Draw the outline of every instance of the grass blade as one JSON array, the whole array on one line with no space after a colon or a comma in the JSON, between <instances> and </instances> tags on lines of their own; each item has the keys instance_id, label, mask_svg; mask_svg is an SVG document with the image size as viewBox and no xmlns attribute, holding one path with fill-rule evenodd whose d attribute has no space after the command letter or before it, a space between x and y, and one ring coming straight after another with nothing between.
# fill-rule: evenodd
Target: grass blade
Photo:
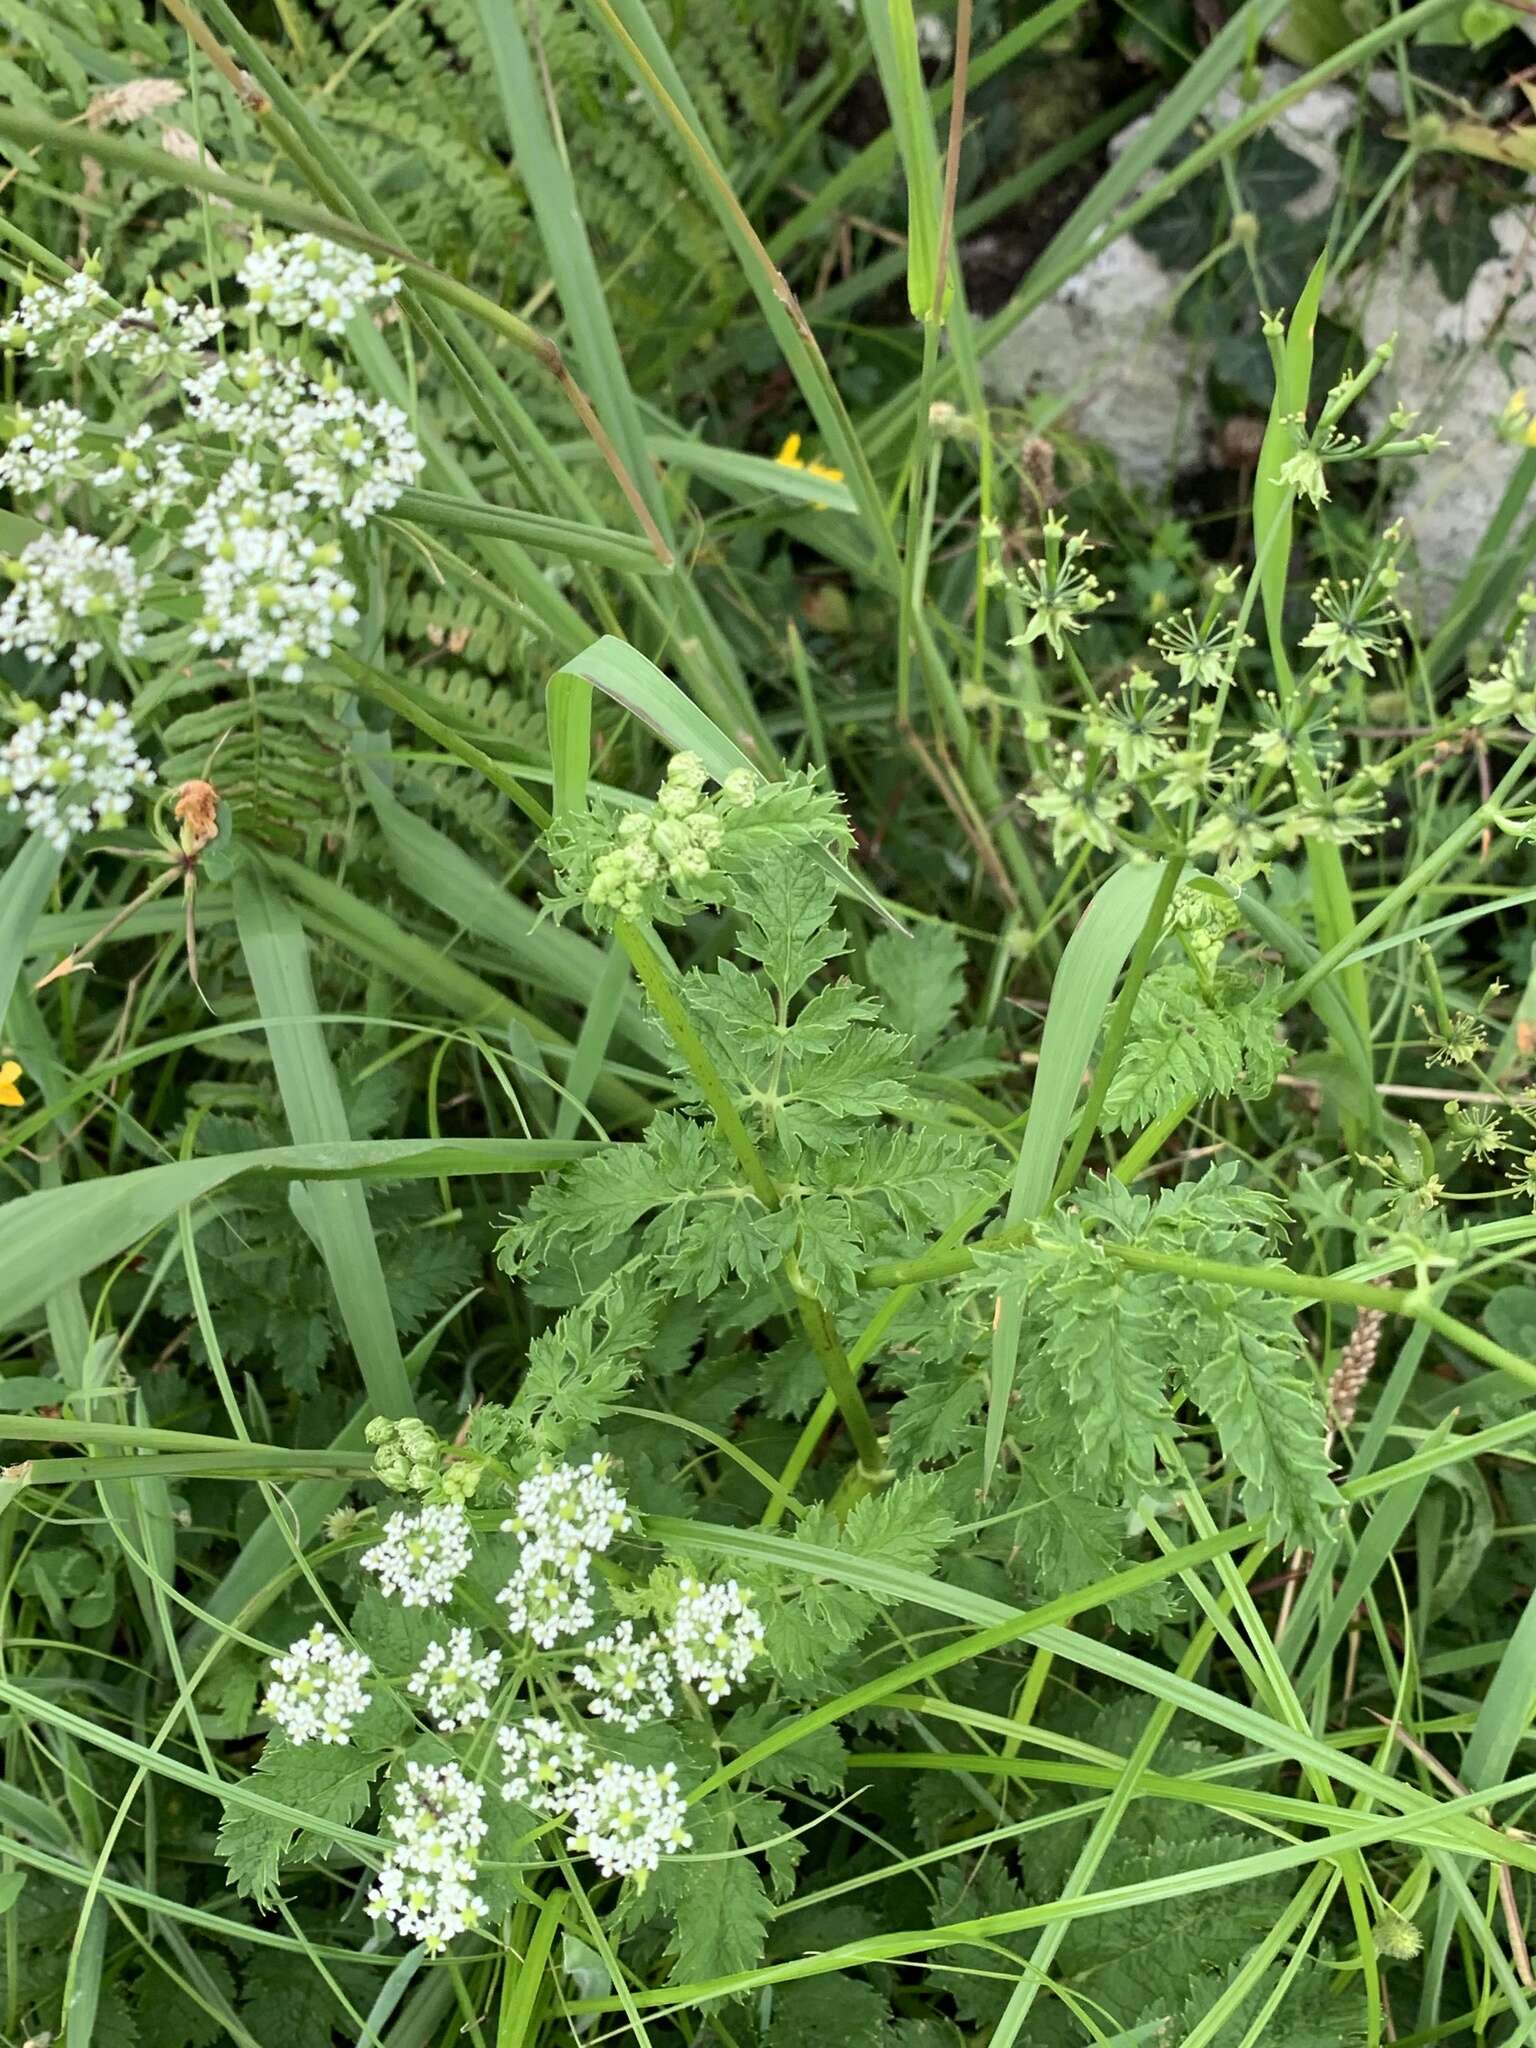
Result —
<instances>
[{"instance_id":1,"label":"grass blade","mask_svg":"<svg viewBox=\"0 0 1536 2048\"><path fill-rule=\"evenodd\" d=\"M421 1139L312 1142L176 1162L64 1187L40 1189L0 1205L0 1328L28 1319L58 1287L77 1280L141 1242L170 1221L178 1210L254 1174L315 1183L541 1173L572 1163L592 1149L589 1142L539 1139Z\"/></svg>"},{"instance_id":2,"label":"grass blade","mask_svg":"<svg viewBox=\"0 0 1536 2048\"><path fill-rule=\"evenodd\" d=\"M1049 1201L1072 1114L1116 980L1151 911L1163 874L1163 863L1122 867L1099 888L1067 945L1054 980L1025 1133L1013 1179L1006 1216L1009 1225L1040 1216ZM982 1484L988 1486L998 1458L1016 1373L1024 1307L1017 1297L1000 1297L994 1328Z\"/></svg>"},{"instance_id":3,"label":"grass blade","mask_svg":"<svg viewBox=\"0 0 1536 2048\"><path fill-rule=\"evenodd\" d=\"M59 871L61 856L37 833L27 835L0 879L0 1027L3 1027L13 989L28 952L33 926L48 898ZM5 1042L0 1029L0 1046Z\"/></svg>"},{"instance_id":4,"label":"grass blade","mask_svg":"<svg viewBox=\"0 0 1536 2048\"><path fill-rule=\"evenodd\" d=\"M280 1096L293 1137L300 1144L346 1143L350 1135L341 1093L318 1019L306 940L298 916L262 875L249 869L236 873L234 892L237 929L272 1054ZM355 1185L302 1184L310 1213L306 1222L321 1252L370 1400L382 1415L407 1415L415 1408L404 1371L393 1312L363 1189Z\"/></svg>"}]
</instances>

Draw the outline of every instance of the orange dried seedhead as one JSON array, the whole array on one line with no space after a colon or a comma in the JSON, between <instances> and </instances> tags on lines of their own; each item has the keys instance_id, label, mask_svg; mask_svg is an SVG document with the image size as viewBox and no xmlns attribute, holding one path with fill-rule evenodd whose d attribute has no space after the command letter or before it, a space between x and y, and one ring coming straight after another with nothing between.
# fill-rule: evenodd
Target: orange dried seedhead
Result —
<instances>
[{"instance_id":1,"label":"orange dried seedhead","mask_svg":"<svg viewBox=\"0 0 1536 2048\"><path fill-rule=\"evenodd\" d=\"M214 785L203 779L191 779L179 786L173 813L181 828L180 838L183 852L189 856L200 854L218 835L218 815L219 795Z\"/></svg>"}]
</instances>

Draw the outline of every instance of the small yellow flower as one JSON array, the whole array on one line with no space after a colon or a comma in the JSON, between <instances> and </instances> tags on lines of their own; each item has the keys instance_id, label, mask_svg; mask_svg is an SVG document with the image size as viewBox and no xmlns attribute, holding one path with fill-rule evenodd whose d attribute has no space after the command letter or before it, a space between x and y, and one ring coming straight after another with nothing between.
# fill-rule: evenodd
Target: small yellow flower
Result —
<instances>
[{"instance_id":1,"label":"small yellow flower","mask_svg":"<svg viewBox=\"0 0 1536 2048\"><path fill-rule=\"evenodd\" d=\"M23 1107L24 1099L16 1083L21 1077L23 1071L18 1062L8 1060L0 1063L0 1107Z\"/></svg>"},{"instance_id":2,"label":"small yellow flower","mask_svg":"<svg viewBox=\"0 0 1536 2048\"><path fill-rule=\"evenodd\" d=\"M1512 392L1506 404L1500 425L1501 438L1518 445L1536 446L1536 417L1531 413L1529 395L1525 387L1521 387Z\"/></svg>"},{"instance_id":3,"label":"small yellow flower","mask_svg":"<svg viewBox=\"0 0 1536 2048\"><path fill-rule=\"evenodd\" d=\"M805 472L824 481L840 484L844 479L843 471L815 460L807 461L801 458L802 436L798 433L792 433L786 437L774 460L778 465Z\"/></svg>"}]
</instances>

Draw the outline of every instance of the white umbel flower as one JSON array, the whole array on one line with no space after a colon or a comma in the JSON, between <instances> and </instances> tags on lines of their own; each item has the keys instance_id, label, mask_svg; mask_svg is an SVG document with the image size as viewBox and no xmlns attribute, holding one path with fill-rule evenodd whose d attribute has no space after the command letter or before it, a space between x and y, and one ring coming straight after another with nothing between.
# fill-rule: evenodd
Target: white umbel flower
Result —
<instances>
[{"instance_id":1,"label":"white umbel flower","mask_svg":"<svg viewBox=\"0 0 1536 2048\"><path fill-rule=\"evenodd\" d=\"M526 1634L541 1649L552 1649L561 1638L582 1635L594 1625L595 1615L590 1598L589 1553L578 1549L568 1556L558 1556L540 1545L529 1545L524 1548L515 1574L495 1597L507 1610L507 1628L514 1634Z\"/></svg>"},{"instance_id":2,"label":"white umbel flower","mask_svg":"<svg viewBox=\"0 0 1536 2048\"><path fill-rule=\"evenodd\" d=\"M62 401L54 400L35 408L16 408L9 444L0 458L0 482L16 493L37 494L79 477L82 472L80 442L89 422L82 412Z\"/></svg>"},{"instance_id":3,"label":"white umbel flower","mask_svg":"<svg viewBox=\"0 0 1536 2048\"><path fill-rule=\"evenodd\" d=\"M338 1745L347 1744L356 1718L366 1709L372 1697L360 1683L373 1669L367 1655L347 1649L340 1639L318 1624L291 1645L286 1655L270 1661L274 1678L261 1709L274 1718L292 1744L301 1745L310 1741Z\"/></svg>"},{"instance_id":4,"label":"white umbel flower","mask_svg":"<svg viewBox=\"0 0 1536 2048\"><path fill-rule=\"evenodd\" d=\"M93 274L87 270L71 274L62 284L53 285L28 277L16 312L0 326L0 349L38 358L56 368L83 349L111 310L111 302Z\"/></svg>"},{"instance_id":5,"label":"white umbel flower","mask_svg":"<svg viewBox=\"0 0 1536 2048\"><path fill-rule=\"evenodd\" d=\"M4 564L15 585L0 605L0 652L19 652L32 661L48 662L69 650L70 665L78 676L109 641L120 655L134 654L143 643L139 608L148 584L129 551L71 527L41 534L27 544L19 558Z\"/></svg>"},{"instance_id":6,"label":"white umbel flower","mask_svg":"<svg viewBox=\"0 0 1536 2048\"><path fill-rule=\"evenodd\" d=\"M604 1876L644 1877L658 1868L661 1857L691 1846L692 1838L683 1826L687 1807L677 1787L675 1766L669 1764L658 1770L611 1761L600 1764L595 1774L572 1787L570 1846L594 1859Z\"/></svg>"},{"instance_id":7,"label":"white umbel flower","mask_svg":"<svg viewBox=\"0 0 1536 2048\"><path fill-rule=\"evenodd\" d=\"M184 459L183 444L153 433L147 422L132 430L117 448L114 462L97 473L92 480L98 489L121 494L123 504L150 521L161 520L169 511L185 505L192 496L195 480Z\"/></svg>"},{"instance_id":8,"label":"white umbel flower","mask_svg":"<svg viewBox=\"0 0 1536 2048\"><path fill-rule=\"evenodd\" d=\"M676 1669L683 1681L695 1685L712 1706L742 1683L751 1663L763 1647L763 1628L757 1611L744 1600L736 1581L702 1584L686 1576L679 1581L677 1608L667 1631Z\"/></svg>"},{"instance_id":9,"label":"white umbel flower","mask_svg":"<svg viewBox=\"0 0 1536 2048\"><path fill-rule=\"evenodd\" d=\"M439 1640L429 1645L420 1664L407 1682L407 1691L414 1697L422 1699L428 1713L444 1733L455 1733L489 1716L489 1693L497 1683L502 1654L494 1649L476 1658L474 1640L469 1628L453 1628L446 1644Z\"/></svg>"},{"instance_id":10,"label":"white umbel flower","mask_svg":"<svg viewBox=\"0 0 1536 2048\"><path fill-rule=\"evenodd\" d=\"M612 1634L602 1636L587 1646L587 1660L573 1667L573 1680L592 1695L588 1712L631 1733L647 1723L672 1712L674 1702L670 1684L671 1672L664 1646L654 1634L636 1640L633 1623L625 1619Z\"/></svg>"},{"instance_id":11,"label":"white umbel flower","mask_svg":"<svg viewBox=\"0 0 1536 2048\"><path fill-rule=\"evenodd\" d=\"M360 1561L363 1569L377 1573L383 1593L398 1596L405 1607L444 1605L451 1598L457 1578L469 1564L471 1553L469 1521L462 1506L455 1504L425 1507L417 1513L398 1512L391 1516L385 1528L383 1541L366 1552Z\"/></svg>"},{"instance_id":12,"label":"white umbel flower","mask_svg":"<svg viewBox=\"0 0 1536 2048\"><path fill-rule=\"evenodd\" d=\"M213 362L187 378L182 385L182 400L202 425L214 431L228 433L240 447L248 447L255 437L264 433L307 395L311 383L298 363L251 348Z\"/></svg>"},{"instance_id":13,"label":"white umbel flower","mask_svg":"<svg viewBox=\"0 0 1536 2048\"><path fill-rule=\"evenodd\" d=\"M514 1514L502 1523L502 1531L519 1534L528 1542L562 1554L578 1550L591 1553L606 1551L615 1536L626 1532L633 1526L625 1498L610 1480L616 1461L601 1453L580 1466L544 1464L539 1471L519 1485Z\"/></svg>"},{"instance_id":14,"label":"white umbel flower","mask_svg":"<svg viewBox=\"0 0 1536 2048\"><path fill-rule=\"evenodd\" d=\"M434 1767L413 1761L406 1764L404 1779L391 1779L395 1805L387 1824L394 1843L365 1904L370 1918L387 1918L400 1934L425 1943L428 1953L435 1954L457 1935L476 1926L489 1909L474 1891L479 1846L488 1829L481 1815L484 1791L454 1763Z\"/></svg>"},{"instance_id":15,"label":"white umbel flower","mask_svg":"<svg viewBox=\"0 0 1536 2048\"><path fill-rule=\"evenodd\" d=\"M244 459L234 463L186 529L185 542L206 557L198 577L203 609L189 637L212 652L231 649L246 672L256 677L271 673L288 682L302 681L309 660L324 658L359 619L355 586L338 571L342 551L335 542L308 538L295 523L300 511L291 494L267 494L257 465Z\"/></svg>"},{"instance_id":16,"label":"white umbel flower","mask_svg":"<svg viewBox=\"0 0 1536 2048\"><path fill-rule=\"evenodd\" d=\"M569 1729L551 1718L532 1716L520 1722L499 1727L495 1737L503 1757L504 1774L502 1788L504 1799L516 1800L536 1812L551 1814L563 1811L571 1804L573 1786L590 1767L593 1751L589 1739L579 1730Z\"/></svg>"},{"instance_id":17,"label":"white umbel flower","mask_svg":"<svg viewBox=\"0 0 1536 2048\"><path fill-rule=\"evenodd\" d=\"M581 1466L547 1464L519 1486L515 1513L500 1524L504 1533L515 1533L524 1540L517 1570L496 1598L508 1608L508 1628L528 1634L541 1648L551 1648L562 1637L579 1635L592 1626L595 1618L589 1595L590 1559L633 1525L626 1502L609 1477L615 1461L600 1454Z\"/></svg>"},{"instance_id":18,"label":"white umbel flower","mask_svg":"<svg viewBox=\"0 0 1536 2048\"><path fill-rule=\"evenodd\" d=\"M291 489L306 504L335 512L345 524L360 530L369 517L389 509L421 473L425 462L404 412L386 401L368 401L339 379L330 374L271 428L273 442Z\"/></svg>"},{"instance_id":19,"label":"white umbel flower","mask_svg":"<svg viewBox=\"0 0 1536 2048\"><path fill-rule=\"evenodd\" d=\"M200 301L178 301L151 285L138 306L125 308L121 314L96 327L85 344L84 354L91 359L107 358L130 367L143 379L164 375L187 376L225 324L222 314Z\"/></svg>"},{"instance_id":20,"label":"white umbel flower","mask_svg":"<svg viewBox=\"0 0 1536 2048\"><path fill-rule=\"evenodd\" d=\"M366 401L331 368L313 382L295 362L252 349L212 365L186 380L182 394L202 425L226 434L241 449L269 447L295 505L335 513L345 524L360 529L369 517L389 509L421 473L425 462L405 414L385 400Z\"/></svg>"},{"instance_id":21,"label":"white umbel flower","mask_svg":"<svg viewBox=\"0 0 1536 2048\"><path fill-rule=\"evenodd\" d=\"M362 253L308 234L275 241L258 239L239 269L239 280L246 289L251 310L281 326L304 326L333 336L342 334L355 314L395 296L400 283L388 266Z\"/></svg>"},{"instance_id":22,"label":"white umbel flower","mask_svg":"<svg viewBox=\"0 0 1536 2048\"><path fill-rule=\"evenodd\" d=\"M138 753L131 719L123 706L70 690L49 713L36 716L20 725L0 750L0 800L62 853L75 837L102 825L118 825L126 817L136 792L153 784L155 777L147 761Z\"/></svg>"}]
</instances>

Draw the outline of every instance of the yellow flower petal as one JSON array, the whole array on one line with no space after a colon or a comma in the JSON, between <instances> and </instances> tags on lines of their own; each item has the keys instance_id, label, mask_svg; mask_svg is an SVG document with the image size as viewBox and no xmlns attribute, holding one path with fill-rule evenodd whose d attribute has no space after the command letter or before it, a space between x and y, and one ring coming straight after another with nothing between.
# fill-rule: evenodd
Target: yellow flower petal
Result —
<instances>
[{"instance_id":1,"label":"yellow flower petal","mask_svg":"<svg viewBox=\"0 0 1536 2048\"><path fill-rule=\"evenodd\" d=\"M0 1062L0 1106L13 1107L23 1107L24 1098L15 1084L21 1078L23 1070L17 1061Z\"/></svg>"},{"instance_id":2,"label":"yellow flower petal","mask_svg":"<svg viewBox=\"0 0 1536 2048\"><path fill-rule=\"evenodd\" d=\"M801 470L805 465L799 456L803 437L798 433L791 433L785 439L778 453L774 459L780 465Z\"/></svg>"},{"instance_id":3,"label":"yellow flower petal","mask_svg":"<svg viewBox=\"0 0 1536 2048\"><path fill-rule=\"evenodd\" d=\"M835 483L842 483L845 475L841 470L813 460L805 466L809 474L823 480Z\"/></svg>"}]
</instances>

